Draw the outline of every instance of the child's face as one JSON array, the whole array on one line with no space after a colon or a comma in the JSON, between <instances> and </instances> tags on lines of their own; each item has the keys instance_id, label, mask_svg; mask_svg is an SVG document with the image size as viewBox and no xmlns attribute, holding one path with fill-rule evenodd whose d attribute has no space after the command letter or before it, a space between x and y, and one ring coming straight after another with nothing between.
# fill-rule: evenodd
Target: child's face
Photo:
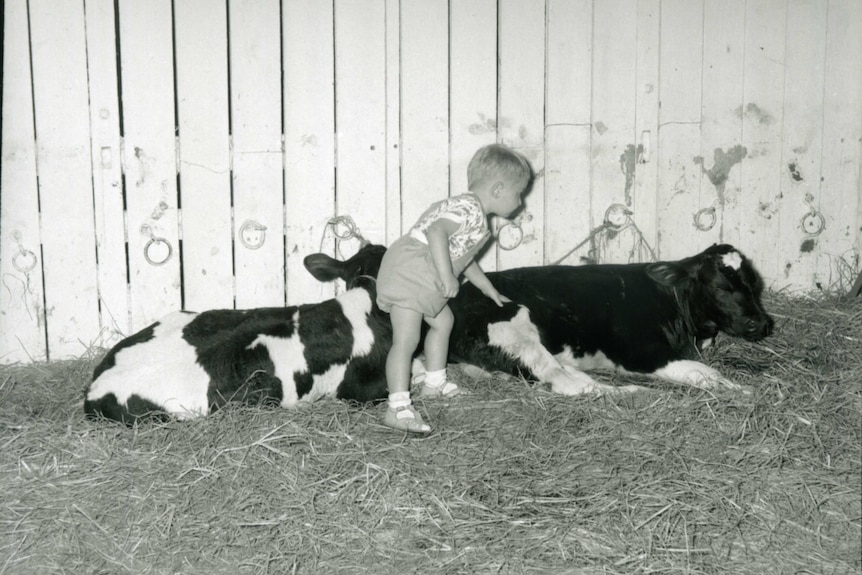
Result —
<instances>
[{"instance_id":1,"label":"child's face","mask_svg":"<svg viewBox=\"0 0 862 575\"><path fill-rule=\"evenodd\" d=\"M521 196L525 190L528 182L522 179L505 178L499 182L500 186L496 188L494 196L495 204L492 212L503 217L508 218L521 207Z\"/></svg>"}]
</instances>

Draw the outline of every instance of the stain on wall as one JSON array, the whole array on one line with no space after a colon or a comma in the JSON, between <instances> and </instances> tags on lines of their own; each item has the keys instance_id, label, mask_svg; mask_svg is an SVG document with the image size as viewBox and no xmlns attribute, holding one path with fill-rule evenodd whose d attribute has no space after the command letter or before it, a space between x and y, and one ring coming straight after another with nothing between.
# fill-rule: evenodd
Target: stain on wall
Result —
<instances>
[{"instance_id":1,"label":"stain on wall","mask_svg":"<svg viewBox=\"0 0 862 575\"><path fill-rule=\"evenodd\" d=\"M636 167L643 153L643 145L638 145L637 147L633 144L628 144L625 151L622 155L621 153L619 160L621 172L625 173L625 183L624 194L626 206L632 206L632 196L631 192L635 177Z\"/></svg>"},{"instance_id":2,"label":"stain on wall","mask_svg":"<svg viewBox=\"0 0 862 575\"><path fill-rule=\"evenodd\" d=\"M788 168L792 179L797 182L803 181L803 178L795 161L788 164Z\"/></svg>"},{"instance_id":3,"label":"stain on wall","mask_svg":"<svg viewBox=\"0 0 862 575\"><path fill-rule=\"evenodd\" d=\"M700 165L704 174L706 174L710 181L716 188L719 204L723 206L726 199L725 194L726 184L730 171L734 165L738 164L747 156L748 152L747 148L741 145L737 145L725 151L720 148L715 148L713 156L713 167L707 170L705 166L705 162L703 156L697 156L693 160L696 164Z\"/></svg>"},{"instance_id":4,"label":"stain on wall","mask_svg":"<svg viewBox=\"0 0 862 575\"><path fill-rule=\"evenodd\" d=\"M741 118L746 117L754 120L763 125L771 125L775 120L774 116L754 103L748 103L745 107L739 106L736 110L737 117Z\"/></svg>"}]
</instances>

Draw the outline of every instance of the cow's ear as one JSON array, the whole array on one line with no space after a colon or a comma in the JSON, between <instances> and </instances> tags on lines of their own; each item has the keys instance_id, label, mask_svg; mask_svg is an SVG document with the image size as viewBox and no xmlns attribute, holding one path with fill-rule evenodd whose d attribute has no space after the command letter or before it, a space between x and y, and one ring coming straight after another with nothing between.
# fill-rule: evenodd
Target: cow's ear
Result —
<instances>
[{"instance_id":1,"label":"cow's ear","mask_svg":"<svg viewBox=\"0 0 862 575\"><path fill-rule=\"evenodd\" d=\"M679 262L658 262L647 265L647 273L649 277L661 285L668 287L680 287L690 280L690 274L688 268Z\"/></svg>"},{"instance_id":2,"label":"cow's ear","mask_svg":"<svg viewBox=\"0 0 862 575\"><path fill-rule=\"evenodd\" d=\"M324 282L329 282L341 277L344 269L344 263L325 254L317 253L305 257L303 261L305 268L318 280Z\"/></svg>"}]
</instances>

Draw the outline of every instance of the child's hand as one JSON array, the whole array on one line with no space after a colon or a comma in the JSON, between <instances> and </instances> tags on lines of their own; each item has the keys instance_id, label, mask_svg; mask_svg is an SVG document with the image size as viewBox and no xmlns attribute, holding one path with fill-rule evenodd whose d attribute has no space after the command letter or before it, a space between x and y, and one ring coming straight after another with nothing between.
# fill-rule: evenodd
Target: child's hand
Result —
<instances>
[{"instance_id":1,"label":"child's hand","mask_svg":"<svg viewBox=\"0 0 862 575\"><path fill-rule=\"evenodd\" d=\"M486 294L489 298L493 300L499 307L503 307L503 303L510 303L512 300L496 291L496 289Z\"/></svg>"},{"instance_id":2,"label":"child's hand","mask_svg":"<svg viewBox=\"0 0 862 575\"><path fill-rule=\"evenodd\" d=\"M459 291L460 285L459 281L451 274L441 276L442 288L442 293L444 297L449 298L455 297Z\"/></svg>"}]
</instances>

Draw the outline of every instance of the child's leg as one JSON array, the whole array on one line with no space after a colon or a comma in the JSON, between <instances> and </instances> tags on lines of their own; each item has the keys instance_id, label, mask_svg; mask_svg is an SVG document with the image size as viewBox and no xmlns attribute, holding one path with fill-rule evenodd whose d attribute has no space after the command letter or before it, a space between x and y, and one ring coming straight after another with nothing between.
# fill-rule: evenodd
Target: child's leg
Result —
<instances>
[{"instance_id":1,"label":"child's leg","mask_svg":"<svg viewBox=\"0 0 862 575\"><path fill-rule=\"evenodd\" d=\"M390 319L393 329L393 343L386 360L386 372L389 395L389 404L383 423L388 426L404 431L427 433L431 428L423 422L421 416L413 409L409 389L412 357L419 342L422 318L422 314L413 310L393 306L390 312Z\"/></svg>"},{"instance_id":2,"label":"child's leg","mask_svg":"<svg viewBox=\"0 0 862 575\"><path fill-rule=\"evenodd\" d=\"M445 396L449 397L457 395L460 391L457 385L447 381L446 372L449 340L454 322L454 315L449 307L445 306L436 317L424 317L430 328L426 334L424 348L426 364L426 371L423 386L423 396Z\"/></svg>"}]
</instances>

